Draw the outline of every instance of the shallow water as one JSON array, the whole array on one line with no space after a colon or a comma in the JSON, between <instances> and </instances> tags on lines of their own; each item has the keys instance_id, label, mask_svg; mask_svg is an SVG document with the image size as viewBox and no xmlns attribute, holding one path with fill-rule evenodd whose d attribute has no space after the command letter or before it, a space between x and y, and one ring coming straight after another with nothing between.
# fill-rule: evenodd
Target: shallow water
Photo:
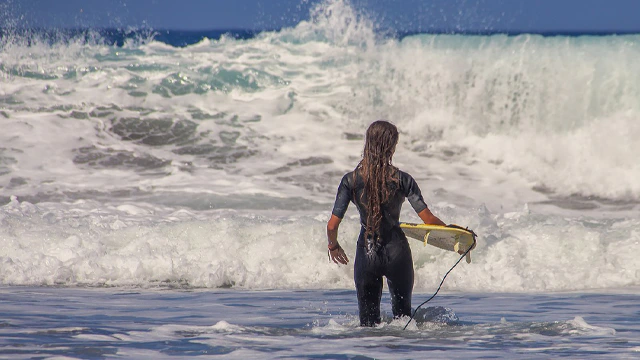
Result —
<instances>
[{"instance_id":1,"label":"shallow water","mask_svg":"<svg viewBox=\"0 0 640 360\"><path fill-rule=\"evenodd\" d=\"M262 358L274 359L293 358L368 358L391 359L422 358L498 358L502 359L519 358L537 359L562 357L632 359L640 355L640 313L637 308L640 295L630 292L517 294L445 293L436 297L404 331L407 319L393 320L389 318L390 306L387 294L383 299L384 322L376 328L362 328L358 326L355 292L348 290L252 291L232 290L155 290L92 288L4 287L0 289L1 310L0 315L0 356L8 358L105 358L115 356L131 358L178 358L188 356L231 359ZM414 302L427 298L431 294L414 294Z\"/></svg>"}]
</instances>

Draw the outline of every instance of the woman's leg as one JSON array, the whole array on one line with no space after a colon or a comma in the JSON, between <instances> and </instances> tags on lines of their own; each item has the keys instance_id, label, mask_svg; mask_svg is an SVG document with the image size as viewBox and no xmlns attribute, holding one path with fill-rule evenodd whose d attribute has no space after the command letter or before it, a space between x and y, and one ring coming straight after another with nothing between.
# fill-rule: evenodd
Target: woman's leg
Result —
<instances>
[{"instance_id":1,"label":"woman's leg","mask_svg":"<svg viewBox=\"0 0 640 360\"><path fill-rule=\"evenodd\" d=\"M357 246L355 262L354 263L354 276L358 302L360 322L361 326L374 326L381 322L380 313L380 306L383 284L382 275L379 269L379 261L371 261L372 259L366 255L366 249L362 246Z\"/></svg>"},{"instance_id":2,"label":"woman's leg","mask_svg":"<svg viewBox=\"0 0 640 360\"><path fill-rule=\"evenodd\" d=\"M394 317L411 316L411 299L414 280L414 273L411 250L405 238L401 240L390 242L386 247L386 253L388 261L385 273L391 297L392 306L392 310Z\"/></svg>"}]
</instances>

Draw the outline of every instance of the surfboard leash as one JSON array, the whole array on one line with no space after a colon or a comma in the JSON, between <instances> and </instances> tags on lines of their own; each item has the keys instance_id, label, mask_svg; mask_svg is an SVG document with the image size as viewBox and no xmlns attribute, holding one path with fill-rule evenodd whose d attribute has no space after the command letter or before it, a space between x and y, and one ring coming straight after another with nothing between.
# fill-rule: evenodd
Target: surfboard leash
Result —
<instances>
[{"instance_id":1,"label":"surfboard leash","mask_svg":"<svg viewBox=\"0 0 640 360\"><path fill-rule=\"evenodd\" d=\"M417 306L406 325L404 326L403 330L405 330L409 324L414 318L419 308L420 308L431 300L437 295L441 288L446 278L449 274L461 261L476 245L476 235L472 230L473 240L473 244L464 252L453 266L447 271L434 294L429 298L418 306Z\"/></svg>"}]
</instances>

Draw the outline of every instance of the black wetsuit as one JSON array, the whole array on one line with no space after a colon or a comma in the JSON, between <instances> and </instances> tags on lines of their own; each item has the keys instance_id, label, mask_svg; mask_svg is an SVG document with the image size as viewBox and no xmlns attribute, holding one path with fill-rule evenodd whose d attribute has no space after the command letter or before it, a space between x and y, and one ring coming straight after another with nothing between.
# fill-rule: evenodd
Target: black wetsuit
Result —
<instances>
[{"instance_id":1,"label":"black wetsuit","mask_svg":"<svg viewBox=\"0 0 640 360\"><path fill-rule=\"evenodd\" d=\"M399 180L397 184L390 183L393 190L389 200L381 208L383 216L379 232L380 246L376 249L368 250L364 225L361 226L361 230L358 240L354 268L354 276L358 300L360 321L362 326L372 326L380 322L380 306L383 284L383 276L387 277L387 282L391 296L393 316L411 316L411 299L414 277L412 254L407 240L399 225L399 218L403 201L407 198L415 211L418 213L427 208L417 184L410 175L402 171L398 171ZM360 175L354 177L354 171L344 175L338 189L335 203L332 213L339 218L343 218L350 201L354 203L359 211L361 224L366 224L367 215L366 202L366 194L362 197L364 190L364 183Z\"/></svg>"}]
</instances>

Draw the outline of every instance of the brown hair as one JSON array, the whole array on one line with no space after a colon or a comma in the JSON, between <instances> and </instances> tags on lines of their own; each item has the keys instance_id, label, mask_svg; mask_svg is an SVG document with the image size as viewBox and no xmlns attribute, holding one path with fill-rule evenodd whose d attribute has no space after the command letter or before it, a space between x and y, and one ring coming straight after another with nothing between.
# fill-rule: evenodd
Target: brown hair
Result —
<instances>
[{"instance_id":1,"label":"brown hair","mask_svg":"<svg viewBox=\"0 0 640 360\"><path fill-rule=\"evenodd\" d=\"M397 168L392 165L392 159L398 140L398 131L396 126L387 121L379 120L372 123L367 130L365 143L362 158L356 169L362 177L364 182L364 191L363 195L366 194L366 203L367 215L365 233L365 238L374 237L379 230L381 225L383 214L382 216L381 205L387 202L391 194L390 185L398 182L397 173Z\"/></svg>"}]
</instances>

